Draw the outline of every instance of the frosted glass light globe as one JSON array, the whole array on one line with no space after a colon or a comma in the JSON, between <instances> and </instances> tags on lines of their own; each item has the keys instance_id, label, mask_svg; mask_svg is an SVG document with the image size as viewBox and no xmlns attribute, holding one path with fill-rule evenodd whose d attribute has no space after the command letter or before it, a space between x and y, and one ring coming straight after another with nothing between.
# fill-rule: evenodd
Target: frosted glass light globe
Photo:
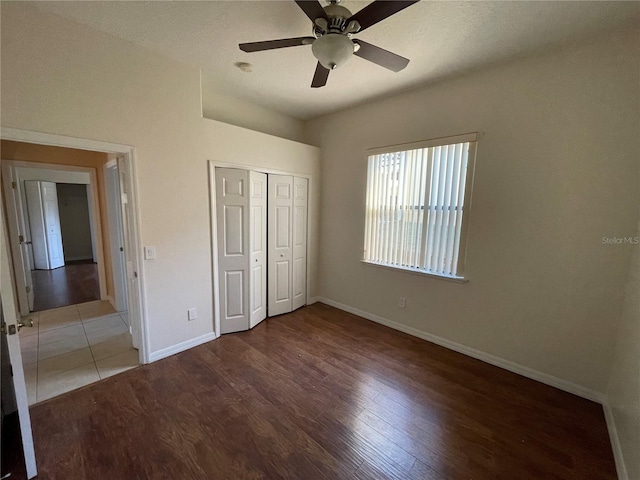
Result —
<instances>
[{"instance_id":1,"label":"frosted glass light globe","mask_svg":"<svg viewBox=\"0 0 640 480\"><path fill-rule=\"evenodd\" d=\"M333 34L329 33L318 38L312 43L312 52L316 59L327 69L332 70L344 64L354 53L354 44L347 36L340 34Z\"/></svg>"}]
</instances>

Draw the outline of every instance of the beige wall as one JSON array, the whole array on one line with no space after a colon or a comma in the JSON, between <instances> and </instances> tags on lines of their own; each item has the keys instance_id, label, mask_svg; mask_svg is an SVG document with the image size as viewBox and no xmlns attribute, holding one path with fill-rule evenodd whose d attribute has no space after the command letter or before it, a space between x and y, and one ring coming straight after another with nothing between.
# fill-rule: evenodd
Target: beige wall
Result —
<instances>
[{"instance_id":1,"label":"beige wall","mask_svg":"<svg viewBox=\"0 0 640 480\"><path fill-rule=\"evenodd\" d=\"M33 144L6 140L0 140L0 154L2 159L29 162L94 168L96 172L97 190L99 202L101 232L105 266L104 264L107 295L113 296L114 292L113 279L109 247L109 236L103 166L108 161L107 154L76 149Z\"/></svg>"},{"instance_id":2,"label":"beige wall","mask_svg":"<svg viewBox=\"0 0 640 480\"><path fill-rule=\"evenodd\" d=\"M320 295L332 300L550 376L597 396L605 392L629 262L633 247L603 245L601 238L633 234L638 216L638 153L640 149L640 51L637 31L628 31L594 40L591 44L528 58L320 118L308 124L309 143L321 145L323 186L321 212ZM469 282L462 284L362 265L366 176L365 149L475 131L484 133L478 144L466 270ZM406 309L397 308L399 297L406 297Z\"/></svg>"},{"instance_id":3,"label":"beige wall","mask_svg":"<svg viewBox=\"0 0 640 480\"><path fill-rule=\"evenodd\" d=\"M238 98L232 97L218 93L218 88L213 80L203 76L202 85L202 113L205 118L211 119L280 137L300 142L304 140L304 132L305 122Z\"/></svg>"},{"instance_id":4,"label":"beige wall","mask_svg":"<svg viewBox=\"0 0 640 480\"><path fill-rule=\"evenodd\" d=\"M635 245L627 283L620 324L617 331L615 348L608 390L608 399L610 410L620 446L621 458L616 460L624 463L627 476L620 479L640 479L640 245ZM640 225L636 234L640 238Z\"/></svg>"},{"instance_id":5,"label":"beige wall","mask_svg":"<svg viewBox=\"0 0 640 480\"><path fill-rule=\"evenodd\" d=\"M315 176L311 184L311 219L317 222L319 191L319 153L317 148L203 118L200 97L200 72L132 44L22 4L2 2L2 107L1 118L2 126L135 146L142 244L156 246L157 259L143 262L146 312L150 333L150 352L154 352L209 335L213 330L213 312L208 160L281 169ZM310 232L311 294L315 294L315 271L317 263L317 224L313 224ZM198 320L187 322L187 308L197 308Z\"/></svg>"}]
</instances>

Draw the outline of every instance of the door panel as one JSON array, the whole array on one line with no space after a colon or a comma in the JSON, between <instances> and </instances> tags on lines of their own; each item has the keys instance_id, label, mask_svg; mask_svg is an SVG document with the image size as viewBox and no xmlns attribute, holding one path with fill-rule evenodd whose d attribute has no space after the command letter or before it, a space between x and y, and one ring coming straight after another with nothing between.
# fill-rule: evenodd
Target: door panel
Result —
<instances>
[{"instance_id":1,"label":"door panel","mask_svg":"<svg viewBox=\"0 0 640 480\"><path fill-rule=\"evenodd\" d=\"M243 236L244 206L232 205L226 205L223 207L224 211L224 223L223 236L224 240L223 245L225 256L243 256L244 254Z\"/></svg>"},{"instance_id":2,"label":"door panel","mask_svg":"<svg viewBox=\"0 0 640 480\"><path fill-rule=\"evenodd\" d=\"M292 276L292 234L291 229L293 200L292 196L293 186L293 176L268 175L268 207L269 211L268 222L269 251L268 274L268 315L272 316L290 312L292 308L291 280Z\"/></svg>"},{"instance_id":3,"label":"door panel","mask_svg":"<svg viewBox=\"0 0 640 480\"><path fill-rule=\"evenodd\" d=\"M220 291L219 298L220 330L222 334L246 330L249 328L249 299L247 294L249 290L249 237L246 233L249 229L249 198L247 186L249 179L249 172L244 170L223 168L215 168L216 199L216 216L218 251L218 271Z\"/></svg>"},{"instance_id":4,"label":"door panel","mask_svg":"<svg viewBox=\"0 0 640 480\"><path fill-rule=\"evenodd\" d=\"M14 286L12 277L13 269L9 259L8 246L8 234L5 227L4 208L0 200L0 286L0 323L5 324L8 335L2 332L3 339L6 343L11 367L13 387L15 394L15 405L17 409L20 428L22 446L26 468L27 478L31 479L37 475L37 471L26 387L18 330L17 322L20 318L19 311L15 303ZM17 444L15 448L21 448Z\"/></svg>"},{"instance_id":5,"label":"door panel","mask_svg":"<svg viewBox=\"0 0 640 480\"><path fill-rule=\"evenodd\" d=\"M244 301L245 296L244 287L244 271L241 270L237 271L225 271L225 299L226 311L225 318L230 319L236 319L245 315L244 306Z\"/></svg>"},{"instance_id":6,"label":"door panel","mask_svg":"<svg viewBox=\"0 0 640 480\"><path fill-rule=\"evenodd\" d=\"M287 206L276 206L275 230L276 234L276 240L275 244L276 248L285 249L290 248L290 238L291 234L290 229L291 207Z\"/></svg>"},{"instance_id":7,"label":"door panel","mask_svg":"<svg viewBox=\"0 0 640 480\"><path fill-rule=\"evenodd\" d=\"M249 293L250 301L250 328L252 328L267 317L267 299L266 284L267 280L266 261L267 240L266 236L267 224L267 175L250 170L249 174L250 188L250 226L249 231L250 257L249 261L251 272L250 289Z\"/></svg>"},{"instance_id":8,"label":"door panel","mask_svg":"<svg viewBox=\"0 0 640 480\"><path fill-rule=\"evenodd\" d=\"M275 289L276 294L275 298L276 302L284 302L289 300L290 298L289 273L290 267L289 261L280 261L276 263L276 273L275 278L276 282Z\"/></svg>"},{"instance_id":9,"label":"door panel","mask_svg":"<svg viewBox=\"0 0 640 480\"><path fill-rule=\"evenodd\" d=\"M14 166L5 161L1 164L3 186L8 225L9 238L17 285L16 285L20 314L26 317L33 309L34 296L31 271L33 263L33 259L30 247L31 245L30 236L27 231L27 225L28 219L26 205L23 201L22 194L22 187Z\"/></svg>"},{"instance_id":10,"label":"door panel","mask_svg":"<svg viewBox=\"0 0 640 480\"><path fill-rule=\"evenodd\" d=\"M25 192L27 203L29 222L31 234L34 258L34 269L50 270L44 213L43 204L41 196L40 186L38 181L25 181Z\"/></svg>"},{"instance_id":11,"label":"door panel","mask_svg":"<svg viewBox=\"0 0 640 480\"><path fill-rule=\"evenodd\" d=\"M44 218L46 230L48 252L50 269L52 269L64 266L64 259L63 246L58 207L57 189L55 183L49 182L40 182L40 186L42 194L42 200L44 208Z\"/></svg>"},{"instance_id":12,"label":"door panel","mask_svg":"<svg viewBox=\"0 0 640 480\"><path fill-rule=\"evenodd\" d=\"M292 298L292 310L299 308L306 304L307 241L308 187L308 180L303 178L295 177L294 182L293 217L292 241L293 245L293 260L292 283L293 287Z\"/></svg>"}]
</instances>

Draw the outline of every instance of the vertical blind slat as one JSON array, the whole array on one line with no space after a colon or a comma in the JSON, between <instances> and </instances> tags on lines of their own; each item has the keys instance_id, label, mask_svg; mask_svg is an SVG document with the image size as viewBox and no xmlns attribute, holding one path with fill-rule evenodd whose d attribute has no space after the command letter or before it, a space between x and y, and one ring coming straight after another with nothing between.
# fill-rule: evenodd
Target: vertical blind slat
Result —
<instances>
[{"instance_id":1,"label":"vertical blind slat","mask_svg":"<svg viewBox=\"0 0 640 480\"><path fill-rule=\"evenodd\" d=\"M381 170L382 160L382 155L378 155L376 159L376 189L375 194L376 210L376 222L375 243L374 248L375 256L374 258L376 261L380 259L381 247L381 214L382 216L381 207L381 199L380 195L382 182L382 174Z\"/></svg>"},{"instance_id":2,"label":"vertical blind slat","mask_svg":"<svg viewBox=\"0 0 640 480\"><path fill-rule=\"evenodd\" d=\"M446 253L448 249L449 235L448 237L449 227L449 223L451 219L451 201L452 181L454 166L456 145L450 145L447 150L445 180L445 186L442 205L441 203L442 213L442 225L440 245L441 246L438 258L438 273L445 273L445 265Z\"/></svg>"},{"instance_id":3,"label":"vertical blind slat","mask_svg":"<svg viewBox=\"0 0 640 480\"><path fill-rule=\"evenodd\" d=\"M455 228L457 216L457 205L459 186L460 166L461 162L462 146L460 143L455 146L455 151L453 157L453 166L451 182L451 193L449 203L449 220L447 228L447 247L443 261L443 272L448 275L452 274L452 265L453 251L455 240Z\"/></svg>"},{"instance_id":4,"label":"vertical blind slat","mask_svg":"<svg viewBox=\"0 0 640 480\"><path fill-rule=\"evenodd\" d=\"M453 250L452 267L457 273L462 227L462 223L464 211L464 201L465 195L468 164L469 143L465 143L463 146L462 159L461 157L460 187L458 193L457 206L458 204L458 215L456 221L456 236Z\"/></svg>"}]
</instances>

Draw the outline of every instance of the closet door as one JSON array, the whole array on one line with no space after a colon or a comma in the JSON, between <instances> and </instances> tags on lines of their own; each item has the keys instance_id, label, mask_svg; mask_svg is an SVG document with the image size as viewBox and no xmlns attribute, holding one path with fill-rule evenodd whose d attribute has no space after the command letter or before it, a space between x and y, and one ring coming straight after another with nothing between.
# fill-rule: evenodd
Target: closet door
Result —
<instances>
[{"instance_id":1,"label":"closet door","mask_svg":"<svg viewBox=\"0 0 640 480\"><path fill-rule=\"evenodd\" d=\"M267 174L250 171L249 175L250 189L250 220L249 224L250 264L250 284L249 288L250 306L250 328L252 328L267 317L267 270L266 266L267 238Z\"/></svg>"},{"instance_id":2,"label":"closet door","mask_svg":"<svg viewBox=\"0 0 640 480\"><path fill-rule=\"evenodd\" d=\"M294 194L293 197L293 237L292 241L293 245L292 280L292 310L302 307L306 304L307 239L307 213L308 191L308 183L307 179L295 177L293 181Z\"/></svg>"},{"instance_id":3,"label":"closet door","mask_svg":"<svg viewBox=\"0 0 640 480\"><path fill-rule=\"evenodd\" d=\"M292 311L293 306L292 299L292 264L293 250L292 246L293 194L293 176L268 175L268 243L269 247L268 258L268 316L274 316Z\"/></svg>"},{"instance_id":4,"label":"closet door","mask_svg":"<svg viewBox=\"0 0 640 480\"><path fill-rule=\"evenodd\" d=\"M65 265L59 216L56 184L51 182L31 181L25 181L25 189L34 255L35 269L53 269Z\"/></svg>"},{"instance_id":5,"label":"closet door","mask_svg":"<svg viewBox=\"0 0 640 480\"><path fill-rule=\"evenodd\" d=\"M222 334L246 330L249 328L249 236L249 172L245 170L221 168L216 168L215 172L216 190L216 212L219 288L220 329Z\"/></svg>"}]
</instances>

